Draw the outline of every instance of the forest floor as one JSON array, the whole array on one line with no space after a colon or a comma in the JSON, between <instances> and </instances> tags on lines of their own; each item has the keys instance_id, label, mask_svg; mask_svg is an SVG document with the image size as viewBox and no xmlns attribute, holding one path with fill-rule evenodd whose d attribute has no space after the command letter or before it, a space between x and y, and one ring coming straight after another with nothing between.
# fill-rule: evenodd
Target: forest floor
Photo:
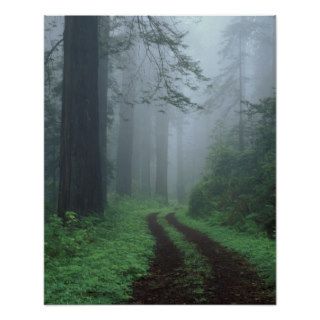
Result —
<instances>
[{"instance_id":1,"label":"forest floor","mask_svg":"<svg viewBox=\"0 0 320 320\"><path fill-rule=\"evenodd\" d=\"M209 271L198 284L188 280L187 270L184 266L184 254L170 238L165 229L157 219L157 213L153 213L147 216L148 226L156 241L155 254L148 275L135 282L133 286L133 297L130 302L134 304L245 304L275 304L275 298L274 291L267 287L265 283L257 273L254 267L241 255L223 246L202 233L182 223L176 218L174 213L170 213L164 216L167 223L181 233L185 241L192 243L210 266ZM203 286L202 290L198 286Z\"/></svg>"},{"instance_id":2,"label":"forest floor","mask_svg":"<svg viewBox=\"0 0 320 320\"><path fill-rule=\"evenodd\" d=\"M186 207L176 204L166 207L156 201L143 201L135 199L115 197L110 201L107 214L102 218L97 219L93 217L81 220L73 218L64 225L58 216L52 215L45 224L45 304L275 304L275 241L269 238L264 233L243 232L221 224L216 215L205 218L196 218L189 215Z\"/></svg>"}]
</instances>

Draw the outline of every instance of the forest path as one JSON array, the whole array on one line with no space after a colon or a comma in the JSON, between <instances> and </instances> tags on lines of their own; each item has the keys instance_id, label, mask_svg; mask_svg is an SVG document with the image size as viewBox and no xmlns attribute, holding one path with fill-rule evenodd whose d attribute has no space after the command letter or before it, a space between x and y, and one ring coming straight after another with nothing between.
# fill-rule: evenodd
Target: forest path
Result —
<instances>
[{"instance_id":1,"label":"forest path","mask_svg":"<svg viewBox=\"0 0 320 320\"><path fill-rule=\"evenodd\" d=\"M213 304L275 304L275 298L274 293L266 288L254 269L246 260L238 254L227 249L198 231L187 226L179 222L174 215L174 213L171 213L166 216L167 221L185 236L186 240L195 244L200 252L207 258L212 268L213 276L209 277L205 285L205 292L208 292L207 299L208 303Z\"/></svg>"},{"instance_id":2,"label":"forest path","mask_svg":"<svg viewBox=\"0 0 320 320\"><path fill-rule=\"evenodd\" d=\"M155 257L152 263L149 271L149 275L135 282L133 288L133 298L129 303L136 304L196 304L194 297L190 294L190 290L186 290L183 280L185 275L183 269L183 256L170 239L161 225L157 222L157 213L148 214L147 220L149 228L156 240Z\"/></svg>"}]
</instances>

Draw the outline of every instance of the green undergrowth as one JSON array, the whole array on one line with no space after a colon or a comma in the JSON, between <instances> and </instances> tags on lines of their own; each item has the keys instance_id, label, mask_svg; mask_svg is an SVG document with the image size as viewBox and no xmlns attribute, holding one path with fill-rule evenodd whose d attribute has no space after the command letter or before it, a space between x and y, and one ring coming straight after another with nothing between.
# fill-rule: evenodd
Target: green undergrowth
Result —
<instances>
[{"instance_id":1,"label":"green undergrowth","mask_svg":"<svg viewBox=\"0 0 320 320\"><path fill-rule=\"evenodd\" d=\"M158 202L115 198L111 201L103 219L94 218L78 220L76 214L71 212L67 213L67 222L64 227L61 221L56 215L52 215L45 227L45 304L111 304L124 303L130 299L132 292L131 286L135 280L147 274L150 261L154 253L154 239L150 233L145 217L149 212L160 210L161 206Z\"/></svg>"},{"instance_id":2,"label":"green undergrowth","mask_svg":"<svg viewBox=\"0 0 320 320\"><path fill-rule=\"evenodd\" d=\"M269 238L264 233L256 233L256 234L240 232L230 227L220 225L218 219L214 217L208 218L194 218L187 214L187 209L181 208L176 211L176 217L181 223L198 230L224 246L239 253L255 266L258 273L270 288L275 288L276 249L275 241Z\"/></svg>"},{"instance_id":3,"label":"green undergrowth","mask_svg":"<svg viewBox=\"0 0 320 320\"><path fill-rule=\"evenodd\" d=\"M165 217L168 211L162 211L158 216L158 221L162 226L168 235L171 240L183 255L184 263L183 271L183 275L182 279L177 279L178 281L182 281L181 286L186 290L190 291L190 296L193 296L195 300L199 303L205 302L204 289L204 282L206 278L210 276L211 272L211 268L205 257L202 256L197 250L195 245L191 243L184 239L184 236L168 223Z\"/></svg>"}]
</instances>

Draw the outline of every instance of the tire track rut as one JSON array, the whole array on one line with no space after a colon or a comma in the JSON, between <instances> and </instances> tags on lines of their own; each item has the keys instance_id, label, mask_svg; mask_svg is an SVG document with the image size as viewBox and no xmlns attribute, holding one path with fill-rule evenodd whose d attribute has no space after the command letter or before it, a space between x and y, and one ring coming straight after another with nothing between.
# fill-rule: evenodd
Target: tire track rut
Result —
<instances>
[{"instance_id":1,"label":"tire track rut","mask_svg":"<svg viewBox=\"0 0 320 320\"><path fill-rule=\"evenodd\" d=\"M156 240L155 257L152 263L149 271L149 275L136 281L133 286L133 297L130 303L135 304L196 304L194 297L190 294L190 290L186 290L183 280L185 275L183 269L183 257L181 253L169 238L162 226L157 222L157 213L152 213L147 216L147 220L149 228Z\"/></svg>"},{"instance_id":2,"label":"tire track rut","mask_svg":"<svg viewBox=\"0 0 320 320\"><path fill-rule=\"evenodd\" d=\"M167 221L176 228L179 232L183 233L187 240L196 244L200 253L207 257L212 267L213 275L207 278L205 286L206 297L209 304L275 304L275 297L272 291L266 288L262 280L260 279L255 270L246 260L238 254L227 249L198 231L187 226L179 222L174 215L174 213L171 213L166 216Z\"/></svg>"}]
</instances>

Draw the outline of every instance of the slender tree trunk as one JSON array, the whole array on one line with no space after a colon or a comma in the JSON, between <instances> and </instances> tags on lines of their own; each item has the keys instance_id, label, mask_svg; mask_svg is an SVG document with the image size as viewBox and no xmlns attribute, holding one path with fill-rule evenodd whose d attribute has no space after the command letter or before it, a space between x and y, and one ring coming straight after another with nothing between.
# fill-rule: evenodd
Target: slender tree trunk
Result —
<instances>
[{"instance_id":1,"label":"slender tree trunk","mask_svg":"<svg viewBox=\"0 0 320 320\"><path fill-rule=\"evenodd\" d=\"M181 115L178 115L177 124L177 198L180 203L183 202L184 198L184 194L185 192L184 187L183 166L184 166L183 157L183 144L182 140L183 134L183 127Z\"/></svg>"},{"instance_id":2,"label":"slender tree trunk","mask_svg":"<svg viewBox=\"0 0 320 320\"><path fill-rule=\"evenodd\" d=\"M99 95L99 124L100 134L99 138L100 142L100 153L101 169L102 191L102 200L104 204L106 204L107 198L107 113L108 107L107 103L108 83L108 49L110 24L108 15L107 17L99 17L99 36L100 40L99 53L98 83Z\"/></svg>"},{"instance_id":3,"label":"slender tree trunk","mask_svg":"<svg viewBox=\"0 0 320 320\"><path fill-rule=\"evenodd\" d=\"M150 181L151 175L150 171L151 151L151 105L144 105L143 108L144 113L143 116L143 127L141 148L141 191L144 195L149 196L151 195L151 188Z\"/></svg>"},{"instance_id":4,"label":"slender tree trunk","mask_svg":"<svg viewBox=\"0 0 320 320\"><path fill-rule=\"evenodd\" d=\"M168 201L167 180L168 160L168 130L169 120L168 116L167 112L157 112L156 119L156 194L163 199L166 204ZM158 111L163 111L162 109Z\"/></svg>"},{"instance_id":5,"label":"slender tree trunk","mask_svg":"<svg viewBox=\"0 0 320 320\"><path fill-rule=\"evenodd\" d=\"M94 213L103 213L101 172L101 162L99 146L99 119L98 96L98 18L94 16L65 16L64 45L63 95L61 124L60 161L60 178L58 208L59 215L63 217L66 211L74 211L82 216Z\"/></svg>"},{"instance_id":6,"label":"slender tree trunk","mask_svg":"<svg viewBox=\"0 0 320 320\"><path fill-rule=\"evenodd\" d=\"M143 149L142 144L143 137L144 131L144 118L143 120L144 110L142 109L143 105L135 105L134 110L134 116L133 120L134 126L134 134L133 132L134 138L133 144L132 165L132 191L141 192L141 161Z\"/></svg>"},{"instance_id":7,"label":"slender tree trunk","mask_svg":"<svg viewBox=\"0 0 320 320\"><path fill-rule=\"evenodd\" d=\"M276 84L277 76L276 78L277 70L277 62L276 58L277 52L277 46L276 29L277 27L276 22L277 24L276 16L273 17L272 30L272 48L273 46L272 53L272 71L273 77L274 89L278 88L277 87L277 82Z\"/></svg>"},{"instance_id":8,"label":"slender tree trunk","mask_svg":"<svg viewBox=\"0 0 320 320\"><path fill-rule=\"evenodd\" d=\"M125 97L120 105L119 116L119 125L118 148L117 157L118 161L117 172L117 184L116 189L118 194L123 195L131 195L132 191L132 164L133 142L133 135L134 125L133 121L134 111L134 106L129 100L133 100L133 94L132 90L128 90L130 91ZM123 88L122 92L126 92L130 86L127 80L128 80L128 74L125 72L123 72L123 79L122 84Z\"/></svg>"},{"instance_id":9,"label":"slender tree trunk","mask_svg":"<svg viewBox=\"0 0 320 320\"><path fill-rule=\"evenodd\" d=\"M53 148L53 170L52 174L53 178L53 200L54 208L58 207L57 206L57 196L58 192L57 179L57 175L56 170L57 172L56 159L56 149L57 147L54 143L52 144Z\"/></svg>"},{"instance_id":10,"label":"slender tree trunk","mask_svg":"<svg viewBox=\"0 0 320 320\"><path fill-rule=\"evenodd\" d=\"M240 59L239 66L239 150L242 151L244 147L244 133L243 112L243 101L242 103L243 97L243 85L242 81L243 75L243 69L242 71L243 65L242 67L243 62L242 60L243 50L242 45L243 47L242 31L243 17L241 17L240 20L239 41L239 61Z\"/></svg>"}]
</instances>

